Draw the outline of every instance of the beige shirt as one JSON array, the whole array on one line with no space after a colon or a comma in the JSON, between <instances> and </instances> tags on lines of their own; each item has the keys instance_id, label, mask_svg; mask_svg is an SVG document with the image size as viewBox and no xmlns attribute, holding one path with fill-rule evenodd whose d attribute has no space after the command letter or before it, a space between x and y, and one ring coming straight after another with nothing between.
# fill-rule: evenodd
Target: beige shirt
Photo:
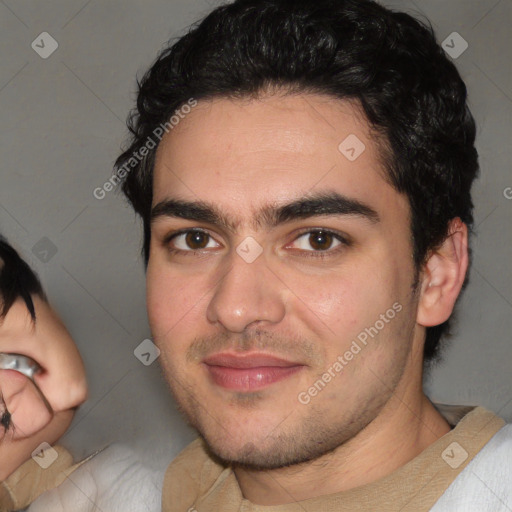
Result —
<instances>
[{"instance_id":1,"label":"beige shirt","mask_svg":"<svg viewBox=\"0 0 512 512\"><path fill-rule=\"evenodd\" d=\"M194 440L169 466L165 476L162 499L162 512L298 512L311 511L334 512L354 511L363 512L389 512L399 510L403 512L420 512L429 510L459 474L499 429L505 425L504 420L481 407L465 408L463 417L453 420L453 407L436 406L451 425L455 427L406 464L385 477L371 483L345 491L278 506L262 506L253 504L244 498L234 473L230 467L221 465L208 456L201 439ZM457 443L469 455L461 465L450 463L454 457L460 457L460 448L452 443Z\"/></svg>"},{"instance_id":2,"label":"beige shirt","mask_svg":"<svg viewBox=\"0 0 512 512\"><path fill-rule=\"evenodd\" d=\"M378 510L382 512L399 510L419 512L429 510L452 482L505 422L494 414L480 407L472 408L437 407L450 424L457 426L430 446L414 459L389 475L375 482L348 491L281 506L257 506L244 499L232 470L213 461L207 454L200 439L194 441L171 463L166 472L162 497L162 511L167 512L297 512L312 511L339 512L356 510L362 512ZM59 458L48 468L43 470L32 458L26 462L4 481L0 483L0 512L4 512L23 509L45 491L56 488L62 488L69 475L98 453L74 465L71 455L63 447L55 446ZM468 458L454 470L447 462L454 449L449 447L456 441L468 454Z\"/></svg>"}]
</instances>

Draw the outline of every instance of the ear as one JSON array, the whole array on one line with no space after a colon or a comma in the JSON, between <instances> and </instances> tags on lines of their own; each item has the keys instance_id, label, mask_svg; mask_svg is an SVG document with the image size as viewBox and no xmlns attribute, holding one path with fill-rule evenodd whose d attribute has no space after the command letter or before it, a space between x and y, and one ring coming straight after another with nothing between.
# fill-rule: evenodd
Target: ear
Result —
<instances>
[{"instance_id":1,"label":"ear","mask_svg":"<svg viewBox=\"0 0 512 512\"><path fill-rule=\"evenodd\" d=\"M466 224L462 222L460 218L450 220L448 234L439 248L432 252L423 269L421 281L421 289L417 315L417 323L426 327L439 325L449 318L453 310L455 303L463 284L468 266L468 232Z\"/></svg>"}]
</instances>

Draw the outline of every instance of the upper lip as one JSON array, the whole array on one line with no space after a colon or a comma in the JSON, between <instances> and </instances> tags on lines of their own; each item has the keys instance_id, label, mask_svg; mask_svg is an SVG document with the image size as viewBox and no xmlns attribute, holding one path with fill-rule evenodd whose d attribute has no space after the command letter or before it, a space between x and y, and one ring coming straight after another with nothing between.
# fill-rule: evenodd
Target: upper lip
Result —
<instances>
[{"instance_id":1,"label":"upper lip","mask_svg":"<svg viewBox=\"0 0 512 512\"><path fill-rule=\"evenodd\" d=\"M225 352L211 355L204 359L203 363L213 366L219 366L244 369L245 368L268 367L286 367L299 366L302 364L287 360L265 353L251 353L243 355L237 355Z\"/></svg>"}]
</instances>

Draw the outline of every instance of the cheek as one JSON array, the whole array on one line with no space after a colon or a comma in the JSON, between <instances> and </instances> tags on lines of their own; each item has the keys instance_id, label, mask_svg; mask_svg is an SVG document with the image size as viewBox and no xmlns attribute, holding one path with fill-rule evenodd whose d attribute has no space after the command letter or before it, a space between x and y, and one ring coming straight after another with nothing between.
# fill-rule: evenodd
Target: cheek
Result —
<instances>
[{"instance_id":1,"label":"cheek","mask_svg":"<svg viewBox=\"0 0 512 512\"><path fill-rule=\"evenodd\" d=\"M287 276L283 280L288 288L288 296L287 300L289 312L293 318L301 319L301 323L307 325L307 329L321 339L330 339L335 335L344 337L355 328L360 320L361 310L361 289L357 284L357 280L341 272L330 272L329 275L316 276L287 272Z\"/></svg>"},{"instance_id":2,"label":"cheek","mask_svg":"<svg viewBox=\"0 0 512 512\"><path fill-rule=\"evenodd\" d=\"M345 329L353 325L357 325L360 312L360 296L359 298L360 289L352 283L345 280L344 281L330 280L327 287L326 285L323 291L316 294L310 299L311 306L320 318L324 320L334 332L338 332L341 328Z\"/></svg>"},{"instance_id":3,"label":"cheek","mask_svg":"<svg viewBox=\"0 0 512 512\"><path fill-rule=\"evenodd\" d=\"M293 279L289 273L287 283L290 283L290 300L294 305L294 310L320 339L332 339L333 349L340 350L366 328L373 326L400 297L399 291L400 287L399 277L391 268L386 270L381 266L370 264L363 265L364 259L357 264L334 270L327 276L303 276Z\"/></svg>"},{"instance_id":4,"label":"cheek","mask_svg":"<svg viewBox=\"0 0 512 512\"><path fill-rule=\"evenodd\" d=\"M164 321L166 311L165 304L167 300L165 293L166 287L162 285L158 270L152 260L151 257L146 272L146 300L148 316L151 328L154 328Z\"/></svg>"},{"instance_id":5,"label":"cheek","mask_svg":"<svg viewBox=\"0 0 512 512\"><path fill-rule=\"evenodd\" d=\"M168 265L159 263L156 259L152 262L150 257L146 275L146 300L149 323L154 337L175 338L183 338L182 333L194 333L194 324L197 324L197 316L204 306L205 288L201 278L181 275L177 272L172 270Z\"/></svg>"},{"instance_id":6,"label":"cheek","mask_svg":"<svg viewBox=\"0 0 512 512\"><path fill-rule=\"evenodd\" d=\"M149 260L146 276L146 297L148 316L149 321L154 337L161 336L176 322L175 318L179 312L180 304L179 297L180 283L173 279L172 274L161 264L154 257Z\"/></svg>"}]
</instances>

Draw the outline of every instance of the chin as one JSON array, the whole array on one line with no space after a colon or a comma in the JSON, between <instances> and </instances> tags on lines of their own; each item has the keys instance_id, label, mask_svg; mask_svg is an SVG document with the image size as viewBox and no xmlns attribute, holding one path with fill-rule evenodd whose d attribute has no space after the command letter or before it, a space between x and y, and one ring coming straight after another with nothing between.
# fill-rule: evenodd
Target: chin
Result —
<instances>
[{"instance_id":1,"label":"chin","mask_svg":"<svg viewBox=\"0 0 512 512\"><path fill-rule=\"evenodd\" d=\"M276 448L258 448L255 443L248 442L241 446L234 447L216 443L204 438L207 449L212 457L217 459L225 465L232 465L260 471L265 470L275 469L297 463L296 459L275 449Z\"/></svg>"},{"instance_id":2,"label":"chin","mask_svg":"<svg viewBox=\"0 0 512 512\"><path fill-rule=\"evenodd\" d=\"M234 439L228 435L224 435L220 432L213 435L199 431L200 435L203 439L210 454L225 465L233 465L259 471L276 469L308 462L322 456L338 447L344 440L334 436L316 438L310 434L306 436L302 433L282 433L261 439L261 430L255 434L245 433L244 438Z\"/></svg>"}]
</instances>

